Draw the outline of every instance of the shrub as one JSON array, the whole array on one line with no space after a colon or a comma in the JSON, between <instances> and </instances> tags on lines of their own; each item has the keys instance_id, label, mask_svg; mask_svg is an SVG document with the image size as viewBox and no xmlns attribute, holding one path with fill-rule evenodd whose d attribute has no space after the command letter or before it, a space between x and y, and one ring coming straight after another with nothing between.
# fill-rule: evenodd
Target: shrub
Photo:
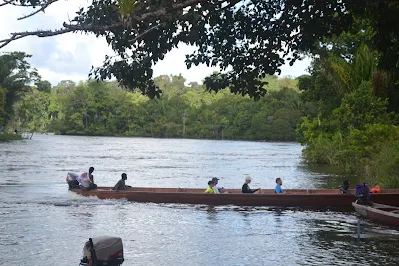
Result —
<instances>
[{"instance_id":1,"label":"shrub","mask_svg":"<svg viewBox=\"0 0 399 266\"><path fill-rule=\"evenodd\" d=\"M371 156L371 158L365 161L362 169L366 179L370 184L375 185L379 185L385 188L399 188L399 141L397 140L395 141L385 142L381 147L379 151Z\"/></svg>"},{"instance_id":2,"label":"shrub","mask_svg":"<svg viewBox=\"0 0 399 266\"><path fill-rule=\"evenodd\" d=\"M21 140L22 138L22 136L18 134L1 133L0 134L0 142L10 141L17 140Z\"/></svg>"}]
</instances>

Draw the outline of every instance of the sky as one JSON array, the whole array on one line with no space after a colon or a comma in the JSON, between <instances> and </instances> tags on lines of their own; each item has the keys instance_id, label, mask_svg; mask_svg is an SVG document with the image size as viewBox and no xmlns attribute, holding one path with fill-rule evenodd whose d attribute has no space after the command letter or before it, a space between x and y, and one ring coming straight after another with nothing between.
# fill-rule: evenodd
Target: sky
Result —
<instances>
[{"instance_id":1,"label":"sky","mask_svg":"<svg viewBox=\"0 0 399 266\"><path fill-rule=\"evenodd\" d=\"M97 38L92 35L88 35L68 33L63 35L53 37L39 38L34 36L21 39L13 42L0 50L0 52L15 51L22 51L33 56L28 60L33 67L37 68L43 79L50 81L53 85L57 85L61 80L72 80L76 82L82 80L87 80L89 72L92 66L97 67L102 65L105 55L113 55L112 49L108 45L104 38ZM89 0L64 0L54 4L47 9L45 13L42 12L32 17L18 21L16 18L29 14L30 9L21 7L7 6L0 7L0 39L4 39L8 37L10 32L32 31L40 29L52 29L61 28L63 22L75 16L75 12L79 7L83 7L89 4ZM154 73L154 77L165 74L168 75L172 74L175 75L181 74L186 78L187 82L196 82L201 83L205 77L218 69L209 67L205 65L194 66L188 71L184 62L185 55L194 51L195 47L180 44L178 48L174 49L167 54L164 59L153 66ZM305 58L304 60L296 62L292 67L287 64L281 68L282 72L280 76L292 76L296 77L306 73L310 62L310 58Z\"/></svg>"}]
</instances>

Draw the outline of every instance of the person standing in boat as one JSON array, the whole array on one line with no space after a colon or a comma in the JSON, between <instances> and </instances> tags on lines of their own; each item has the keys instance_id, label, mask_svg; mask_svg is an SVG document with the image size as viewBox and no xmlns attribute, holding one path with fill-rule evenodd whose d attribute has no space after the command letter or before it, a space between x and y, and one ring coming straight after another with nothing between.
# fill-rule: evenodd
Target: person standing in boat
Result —
<instances>
[{"instance_id":1,"label":"person standing in boat","mask_svg":"<svg viewBox=\"0 0 399 266\"><path fill-rule=\"evenodd\" d=\"M208 186L209 186L205 191L205 193L215 194L216 193L214 189L215 186L214 181L210 180L212 181L208 181Z\"/></svg>"},{"instance_id":2,"label":"person standing in boat","mask_svg":"<svg viewBox=\"0 0 399 266\"><path fill-rule=\"evenodd\" d=\"M125 190L129 187L132 187L127 185L126 186L125 182L127 179L127 175L126 173L122 173L121 178L113 188L112 190L116 190L117 191L121 190Z\"/></svg>"},{"instance_id":3,"label":"person standing in boat","mask_svg":"<svg viewBox=\"0 0 399 266\"><path fill-rule=\"evenodd\" d=\"M281 178L277 178L276 181L275 193L284 193L283 189L281 188L282 184L282 180Z\"/></svg>"},{"instance_id":4,"label":"person standing in boat","mask_svg":"<svg viewBox=\"0 0 399 266\"><path fill-rule=\"evenodd\" d=\"M246 176L245 181L245 182L242 187L242 193L250 193L255 194L253 193L257 194L261 193L261 192L260 188L256 189L250 189L249 184L250 182L251 184L251 178L250 176Z\"/></svg>"}]
</instances>

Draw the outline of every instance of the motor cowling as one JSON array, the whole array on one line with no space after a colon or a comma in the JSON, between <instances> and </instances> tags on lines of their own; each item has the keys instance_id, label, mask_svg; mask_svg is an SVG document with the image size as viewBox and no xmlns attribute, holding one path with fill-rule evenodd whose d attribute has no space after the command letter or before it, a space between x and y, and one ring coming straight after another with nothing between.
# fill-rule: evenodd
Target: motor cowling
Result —
<instances>
[{"instance_id":1,"label":"motor cowling","mask_svg":"<svg viewBox=\"0 0 399 266\"><path fill-rule=\"evenodd\" d=\"M124 261L123 250L123 246L122 239L118 237L106 236L100 236L102 237L91 238L85 245L83 249L83 258L80 265L85 266L117 266L121 265Z\"/></svg>"}]
</instances>

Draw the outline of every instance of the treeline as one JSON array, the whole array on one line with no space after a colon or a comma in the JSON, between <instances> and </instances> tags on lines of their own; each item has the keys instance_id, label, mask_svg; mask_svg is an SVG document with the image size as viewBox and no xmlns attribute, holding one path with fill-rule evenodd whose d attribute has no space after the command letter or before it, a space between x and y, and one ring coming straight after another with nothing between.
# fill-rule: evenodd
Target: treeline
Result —
<instances>
[{"instance_id":1,"label":"treeline","mask_svg":"<svg viewBox=\"0 0 399 266\"><path fill-rule=\"evenodd\" d=\"M258 101L222 90L218 93L209 93L200 85L196 83L191 83L186 86L186 82L183 76L165 76L155 77L155 83L163 90L163 95L158 99L151 100L140 93L130 92L120 88L116 82L83 82L76 84L71 81L64 81L48 91L41 91L34 88L24 94L14 107L14 118L12 123L17 127L30 131L46 131L61 134L83 135L132 136L178 138L237 139L294 141L296 137L295 128L306 109L301 103L300 94L297 88L297 83L294 79L286 78L279 79L275 76L268 76L268 94Z\"/></svg>"}]
</instances>

